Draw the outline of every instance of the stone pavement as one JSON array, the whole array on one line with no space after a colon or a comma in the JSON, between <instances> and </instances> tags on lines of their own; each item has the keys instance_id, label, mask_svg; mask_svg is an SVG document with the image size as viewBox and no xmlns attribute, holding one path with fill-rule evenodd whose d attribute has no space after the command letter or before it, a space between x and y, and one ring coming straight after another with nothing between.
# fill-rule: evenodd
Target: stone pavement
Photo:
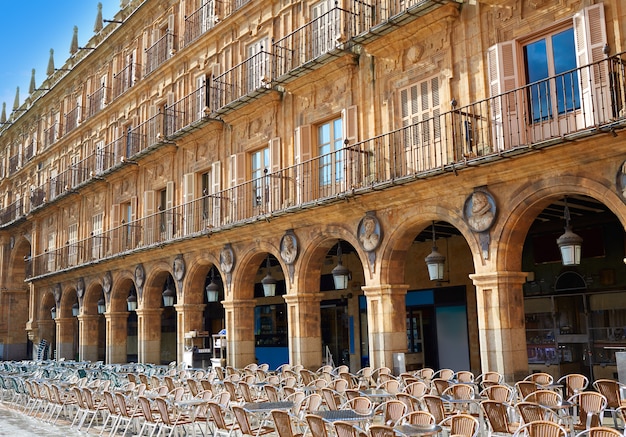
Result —
<instances>
[{"instance_id":1,"label":"stone pavement","mask_svg":"<svg viewBox=\"0 0 626 437\"><path fill-rule=\"evenodd\" d=\"M62 424L52 425L41 421L34 418L7 408L0 402L0 437L10 436L11 437L30 437L35 436L58 437L65 437L84 436L87 434L74 430L70 429L69 424Z\"/></svg>"}]
</instances>

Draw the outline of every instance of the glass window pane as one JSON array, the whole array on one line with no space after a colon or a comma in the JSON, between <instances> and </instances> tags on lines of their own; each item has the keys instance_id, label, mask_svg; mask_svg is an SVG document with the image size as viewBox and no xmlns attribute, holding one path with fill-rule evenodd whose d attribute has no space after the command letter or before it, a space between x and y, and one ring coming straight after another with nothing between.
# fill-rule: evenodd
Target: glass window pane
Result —
<instances>
[{"instance_id":1,"label":"glass window pane","mask_svg":"<svg viewBox=\"0 0 626 437\"><path fill-rule=\"evenodd\" d=\"M549 83L545 79L549 78L549 70L546 44L546 40L542 39L533 43L529 44L524 47L524 55L526 70L526 80L528 84L534 84L529 87L529 103L532 123L551 117L551 109L549 97L550 93Z\"/></svg>"},{"instance_id":2,"label":"glass window pane","mask_svg":"<svg viewBox=\"0 0 626 437\"><path fill-rule=\"evenodd\" d=\"M558 75L556 81L558 112L560 114L580 108L578 80L578 74L576 70L576 64L574 32L572 28L552 36L552 46L555 74Z\"/></svg>"}]
</instances>

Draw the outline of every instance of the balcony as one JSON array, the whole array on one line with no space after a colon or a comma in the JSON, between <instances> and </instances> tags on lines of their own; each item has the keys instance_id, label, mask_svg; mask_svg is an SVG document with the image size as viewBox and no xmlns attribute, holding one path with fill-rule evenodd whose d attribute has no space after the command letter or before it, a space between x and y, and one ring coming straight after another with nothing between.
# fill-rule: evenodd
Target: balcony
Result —
<instances>
[{"instance_id":1,"label":"balcony","mask_svg":"<svg viewBox=\"0 0 626 437\"><path fill-rule=\"evenodd\" d=\"M31 160L34 156L35 150L35 144L34 140L31 140L31 141L27 143L24 149L24 161L27 162Z\"/></svg>"},{"instance_id":2,"label":"balcony","mask_svg":"<svg viewBox=\"0 0 626 437\"><path fill-rule=\"evenodd\" d=\"M130 89L138 79L136 76L139 72L141 68L140 64L130 63L127 65L114 76L113 81L113 99L118 97Z\"/></svg>"},{"instance_id":3,"label":"balcony","mask_svg":"<svg viewBox=\"0 0 626 437\"><path fill-rule=\"evenodd\" d=\"M145 74L146 76L150 74L166 61L173 56L175 48L175 35L168 30L162 37L146 50L146 59Z\"/></svg>"},{"instance_id":4,"label":"balcony","mask_svg":"<svg viewBox=\"0 0 626 437\"><path fill-rule=\"evenodd\" d=\"M8 166L8 171L9 175L11 175L17 172L19 168L20 162L19 155L14 155L9 157Z\"/></svg>"},{"instance_id":5,"label":"balcony","mask_svg":"<svg viewBox=\"0 0 626 437\"><path fill-rule=\"evenodd\" d=\"M271 76L272 54L266 51L262 50L260 52L250 57L236 66L222 74L214 78L211 83L210 107L213 112L226 112L231 111L267 92L271 89Z\"/></svg>"},{"instance_id":6,"label":"balcony","mask_svg":"<svg viewBox=\"0 0 626 437\"><path fill-rule=\"evenodd\" d=\"M626 54L620 54L596 63L486 99L458 107L432 118L353 144L347 144L342 149L288 167L216 193L207 194L192 201L104 231L100 236L108 241L104 259L139 250L144 250L190 237L231 228L268 217L319 205L340 201L345 197L450 172L460 171L484 163L511 158L539 148L566 143L570 140L626 127ZM33 273L35 277L53 273L47 269L50 253L34 256ZM577 95L570 93L568 99L560 100L555 97L566 90L581 89ZM58 270L73 267L63 263L63 254L54 257ZM92 260L79 254L77 266ZM90 238L77 242L88 248ZM15 214L5 208L0 217ZM564 147L576 147L575 142ZM509 160L511 166L516 160Z\"/></svg>"},{"instance_id":7,"label":"balcony","mask_svg":"<svg viewBox=\"0 0 626 437\"><path fill-rule=\"evenodd\" d=\"M58 138L58 131L59 127L58 123L53 123L50 127L44 130L43 136L44 144L44 148L48 148L56 142Z\"/></svg>"},{"instance_id":8,"label":"balcony","mask_svg":"<svg viewBox=\"0 0 626 437\"><path fill-rule=\"evenodd\" d=\"M65 135L66 135L73 130L80 124L83 110L82 106L78 106L65 115L65 121L64 125L65 129Z\"/></svg>"},{"instance_id":9,"label":"balcony","mask_svg":"<svg viewBox=\"0 0 626 437\"><path fill-rule=\"evenodd\" d=\"M199 88L175 103L165 108L164 115L164 133L167 138L190 127L195 123L200 121L207 115L208 107L206 84L202 84Z\"/></svg>"},{"instance_id":10,"label":"balcony","mask_svg":"<svg viewBox=\"0 0 626 437\"><path fill-rule=\"evenodd\" d=\"M89 104L89 117L93 117L98 113L105 108L106 104L106 99L108 91L108 87L102 86L88 96Z\"/></svg>"},{"instance_id":11,"label":"balcony","mask_svg":"<svg viewBox=\"0 0 626 437\"><path fill-rule=\"evenodd\" d=\"M220 0L207 0L204 4L185 19L184 45L187 46L197 39L206 32L213 28L219 21L217 7L221 3Z\"/></svg>"},{"instance_id":12,"label":"balcony","mask_svg":"<svg viewBox=\"0 0 626 437\"><path fill-rule=\"evenodd\" d=\"M24 216L24 204L23 199L18 199L12 203L8 206L0 211L0 225L6 225L14 222L20 218Z\"/></svg>"}]
</instances>

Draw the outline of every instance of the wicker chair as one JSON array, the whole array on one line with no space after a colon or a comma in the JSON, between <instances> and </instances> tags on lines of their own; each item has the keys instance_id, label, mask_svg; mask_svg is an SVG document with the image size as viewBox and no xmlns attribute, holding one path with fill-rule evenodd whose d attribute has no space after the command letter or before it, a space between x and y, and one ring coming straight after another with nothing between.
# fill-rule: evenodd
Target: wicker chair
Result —
<instances>
[{"instance_id":1,"label":"wicker chair","mask_svg":"<svg viewBox=\"0 0 626 437\"><path fill-rule=\"evenodd\" d=\"M520 425L518 422L513 422L510 420L512 407L509 404L492 400L484 400L480 404L489 429L489 435L513 435Z\"/></svg>"},{"instance_id":2,"label":"wicker chair","mask_svg":"<svg viewBox=\"0 0 626 437\"><path fill-rule=\"evenodd\" d=\"M593 387L607 399L607 405L606 410L611 412L614 422L615 427L618 428L618 422L617 411L619 407L626 406L626 401L621 398L620 390L622 386L619 382L608 379L599 379L593 382Z\"/></svg>"},{"instance_id":3,"label":"wicker chair","mask_svg":"<svg viewBox=\"0 0 626 437\"><path fill-rule=\"evenodd\" d=\"M479 430L479 421L475 416L464 414L456 414L446 418L440 424L442 427L449 426L450 429L449 434L451 436L476 437Z\"/></svg>"},{"instance_id":4,"label":"wicker chair","mask_svg":"<svg viewBox=\"0 0 626 437\"><path fill-rule=\"evenodd\" d=\"M579 392L584 391L587 387L589 383L589 379L585 375L579 374L569 374L563 376L557 380L557 384L563 385L565 389L564 396L565 398L569 398Z\"/></svg>"},{"instance_id":5,"label":"wicker chair","mask_svg":"<svg viewBox=\"0 0 626 437\"><path fill-rule=\"evenodd\" d=\"M579 392L568 399L568 401L575 405L578 411L578 422L573 425L575 431L581 431L583 430L601 426L602 418L607 405L607 400L605 396L597 392L591 391Z\"/></svg>"},{"instance_id":6,"label":"wicker chair","mask_svg":"<svg viewBox=\"0 0 626 437\"><path fill-rule=\"evenodd\" d=\"M527 437L567 437L568 435L567 430L556 422L539 420L524 424L515 432L514 437L522 436Z\"/></svg>"}]
</instances>

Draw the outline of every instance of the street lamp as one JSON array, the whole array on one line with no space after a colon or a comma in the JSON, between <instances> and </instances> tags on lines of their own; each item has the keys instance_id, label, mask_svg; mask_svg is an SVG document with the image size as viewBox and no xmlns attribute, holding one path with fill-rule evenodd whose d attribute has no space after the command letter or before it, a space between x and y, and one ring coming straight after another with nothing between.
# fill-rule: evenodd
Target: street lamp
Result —
<instances>
[{"instance_id":1,"label":"street lamp","mask_svg":"<svg viewBox=\"0 0 626 437\"><path fill-rule=\"evenodd\" d=\"M97 303L97 308L98 314L104 314L106 311L106 303L104 298L103 297L99 299Z\"/></svg>"},{"instance_id":2,"label":"street lamp","mask_svg":"<svg viewBox=\"0 0 626 437\"><path fill-rule=\"evenodd\" d=\"M270 259L268 253L266 263L267 272L266 276L262 280L262 284L265 297L275 296L275 293L277 281L271 274L270 267Z\"/></svg>"},{"instance_id":3,"label":"street lamp","mask_svg":"<svg viewBox=\"0 0 626 437\"><path fill-rule=\"evenodd\" d=\"M567 204L567 197L564 198L564 217L566 222L565 231L557 240L557 244L559 247L561 254L563 265L567 266L580 264L581 257L582 243L583 239L572 231L570 223L570 213Z\"/></svg>"},{"instance_id":4,"label":"street lamp","mask_svg":"<svg viewBox=\"0 0 626 437\"><path fill-rule=\"evenodd\" d=\"M55 306L53 306L50 311L51 311L51 316L53 320L55 320L57 315L57 311Z\"/></svg>"},{"instance_id":5,"label":"street lamp","mask_svg":"<svg viewBox=\"0 0 626 437\"><path fill-rule=\"evenodd\" d=\"M429 277L431 281L441 281L444 276L445 258L442 254L438 252L438 248L436 244L435 223L433 220L432 225L432 251L425 259L426 264L428 269Z\"/></svg>"},{"instance_id":6,"label":"street lamp","mask_svg":"<svg viewBox=\"0 0 626 437\"><path fill-rule=\"evenodd\" d=\"M335 287L336 290L343 290L348 288L348 282L350 278L350 273L349 269L342 265L342 254L341 243L339 240L337 252L338 262L337 266L332 270L332 274Z\"/></svg>"},{"instance_id":7,"label":"street lamp","mask_svg":"<svg viewBox=\"0 0 626 437\"><path fill-rule=\"evenodd\" d=\"M212 266L211 271L211 282L207 285L205 289L208 303L209 302L217 302L219 299L219 285L215 282L214 275L214 270Z\"/></svg>"},{"instance_id":8,"label":"street lamp","mask_svg":"<svg viewBox=\"0 0 626 437\"><path fill-rule=\"evenodd\" d=\"M168 275L167 284L167 285L165 289L162 294L163 299L164 307L172 307L174 304L175 296L176 294L171 284L171 281L169 276Z\"/></svg>"},{"instance_id":9,"label":"street lamp","mask_svg":"<svg viewBox=\"0 0 626 437\"><path fill-rule=\"evenodd\" d=\"M131 291L127 299L127 305L128 311L136 311L137 307L137 297L133 289Z\"/></svg>"},{"instance_id":10,"label":"street lamp","mask_svg":"<svg viewBox=\"0 0 626 437\"><path fill-rule=\"evenodd\" d=\"M72 305L72 315L75 317L79 315L80 309L79 311L79 306L78 302L77 302Z\"/></svg>"}]
</instances>

